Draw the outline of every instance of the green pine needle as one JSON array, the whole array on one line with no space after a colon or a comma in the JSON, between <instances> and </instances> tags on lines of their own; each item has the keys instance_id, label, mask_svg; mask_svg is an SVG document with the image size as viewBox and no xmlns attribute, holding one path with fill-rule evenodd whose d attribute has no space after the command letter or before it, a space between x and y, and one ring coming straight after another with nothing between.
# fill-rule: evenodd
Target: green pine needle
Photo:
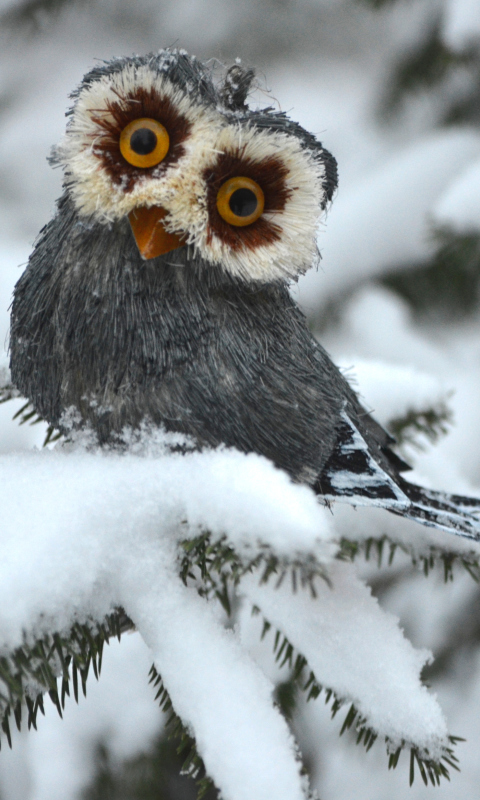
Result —
<instances>
[{"instance_id":1,"label":"green pine needle","mask_svg":"<svg viewBox=\"0 0 480 800\"><path fill-rule=\"evenodd\" d=\"M453 420L452 412L445 402L439 402L435 406L421 410L410 409L403 415L390 420L388 424L389 430L394 437L398 446L409 444L420 450L424 450L425 446L420 438L422 437L434 445L440 437L448 433L449 426Z\"/></svg>"},{"instance_id":2,"label":"green pine needle","mask_svg":"<svg viewBox=\"0 0 480 800\"><path fill-rule=\"evenodd\" d=\"M356 734L355 741L357 745L362 745L368 753L378 738L378 733L368 726L366 720L352 702L340 697L330 688L325 687L317 681L304 656L298 653L282 632L277 630L274 635L273 646L276 661L281 667L288 665L290 672L289 679L277 687L276 700L287 719L291 719L294 714L298 690L305 692L307 701L317 699L323 692L325 705L330 705L330 712L332 720L345 706L346 702L350 703L339 732L340 737L349 730ZM459 737L449 736L449 747L445 748L439 761L431 759L427 750L422 752L411 742L403 741L395 747L388 737L384 738L388 759L388 769L396 769L402 751L410 750L410 786L415 778L415 763L425 784L439 785L442 777L450 780L448 766L459 771L458 762L453 749L457 743L464 740Z\"/></svg>"},{"instance_id":3,"label":"green pine needle","mask_svg":"<svg viewBox=\"0 0 480 800\"><path fill-rule=\"evenodd\" d=\"M277 556L266 546L260 546L260 552L252 557L242 557L227 543L226 536L214 541L208 531L192 539L184 540L181 544L183 551L180 568L180 575L186 586L189 580L194 582L201 594L208 595L214 594L222 604L227 614L231 614L232 600L236 587L244 575L255 570L260 570L260 583L267 583L275 576L275 588L279 587L289 577L293 593L300 589L308 589L313 597L317 596L315 585L317 578L329 582L325 568L312 556L290 560L282 559Z\"/></svg>"},{"instance_id":4,"label":"green pine needle","mask_svg":"<svg viewBox=\"0 0 480 800\"><path fill-rule=\"evenodd\" d=\"M337 559L353 561L360 556L368 560L375 558L379 569L385 562L388 566L392 565L395 555L399 550L408 555L414 565L427 577L434 568L441 565L443 572L444 582L453 581L455 566L464 569L476 583L480 583L480 558L477 552L459 553L431 546L426 554L416 554L414 547L409 548L405 543L394 542L385 535L381 537L371 537L361 541L341 538ZM386 551L389 555L384 559Z\"/></svg>"},{"instance_id":5,"label":"green pine needle","mask_svg":"<svg viewBox=\"0 0 480 800\"><path fill-rule=\"evenodd\" d=\"M159 703L160 707L164 713L169 714L166 725L169 739L177 740L176 752L184 758L181 773L185 774L195 779L197 787L197 800L202 800L209 788L213 786L213 782L206 772L203 761L197 751L195 739L188 733L179 716L175 713L168 693L154 665L152 665L149 673L150 681L158 690L155 698Z\"/></svg>"},{"instance_id":6,"label":"green pine needle","mask_svg":"<svg viewBox=\"0 0 480 800\"><path fill-rule=\"evenodd\" d=\"M43 418L33 410L31 404L28 400L14 415L12 419L19 421L19 425L27 424L34 425L44 422ZM10 400L19 398L20 395L17 389L11 384L0 387L0 404L4 403ZM54 426L48 425L43 445L43 447L60 439L62 435Z\"/></svg>"},{"instance_id":7,"label":"green pine needle","mask_svg":"<svg viewBox=\"0 0 480 800\"><path fill-rule=\"evenodd\" d=\"M19 731L22 723L22 704L26 705L26 719L28 729L37 727L38 712L44 713L43 694L48 693L61 718L65 703L66 696L70 696L70 681L72 681L75 699L78 703L78 675L85 696L87 679L91 666L97 679L100 675L103 646L114 636L120 639L121 633L134 627L122 609L106 617L103 623L75 623L68 636L57 634L47 634L41 639L33 643L26 641L10 655L0 658L0 710L2 728L11 748L10 719L12 715Z\"/></svg>"}]
</instances>

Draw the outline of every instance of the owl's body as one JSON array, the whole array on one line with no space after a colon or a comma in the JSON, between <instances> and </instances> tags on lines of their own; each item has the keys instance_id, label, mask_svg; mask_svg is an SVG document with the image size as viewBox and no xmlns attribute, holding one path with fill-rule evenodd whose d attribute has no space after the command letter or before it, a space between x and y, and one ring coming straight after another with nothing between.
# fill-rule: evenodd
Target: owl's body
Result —
<instances>
[{"instance_id":1,"label":"owl's body","mask_svg":"<svg viewBox=\"0 0 480 800\"><path fill-rule=\"evenodd\" d=\"M15 293L12 363L14 381L34 403L41 416L62 429L62 415L70 408L78 409L82 419L96 429L101 443L117 439L126 426L136 427L144 420L193 436L199 444L215 447L223 443L247 451L259 451L299 479L314 482L335 444L335 420L340 421L342 398L337 386L340 376L306 328L305 321L284 285L251 286L227 275L220 269L187 257L186 248L178 249L165 258L142 261L126 220L115 223L101 237L93 226L81 226L67 197L61 201L59 215L47 226ZM324 379L328 369L336 383ZM47 256L54 249L58 256L53 260Z\"/></svg>"},{"instance_id":2,"label":"owl's body","mask_svg":"<svg viewBox=\"0 0 480 800\"><path fill-rule=\"evenodd\" d=\"M266 456L298 481L306 482L330 500L336 496L382 505L399 514L477 538L480 528L474 512L477 501L422 492L399 477L406 465L388 448L393 439L364 411L350 386L312 336L288 291L287 282L308 268L315 256L315 222L337 184L335 160L312 136L278 112L251 112L243 102L252 76L236 68L220 91L213 84L207 69L182 52L165 51L157 56L116 60L89 73L77 92L67 136L54 158L66 168L66 190L54 219L43 229L26 270L15 289L10 346L13 382L47 421L65 432L71 424L93 428L101 444L120 442L124 431L146 423L189 435L199 447L225 445ZM167 129L166 156L146 167L153 146L163 134L156 122ZM159 228L168 249L160 252L152 242ZM153 226L148 219L152 209L157 216ZM220 200L226 186L228 206Z\"/></svg>"}]
</instances>

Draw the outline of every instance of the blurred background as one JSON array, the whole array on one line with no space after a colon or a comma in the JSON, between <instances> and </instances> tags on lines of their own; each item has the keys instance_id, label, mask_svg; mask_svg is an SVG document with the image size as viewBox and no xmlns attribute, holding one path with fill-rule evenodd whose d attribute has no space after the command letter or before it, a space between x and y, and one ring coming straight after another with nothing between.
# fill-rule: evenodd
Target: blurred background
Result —
<instances>
[{"instance_id":1,"label":"blurred background","mask_svg":"<svg viewBox=\"0 0 480 800\"><path fill-rule=\"evenodd\" d=\"M96 60L178 46L202 58L229 64L237 57L257 70L257 86L251 105L276 104L314 133L339 160L340 188L318 234L323 263L292 288L318 337L384 424L398 433L398 419L411 411L414 422L403 439L403 453L415 466L414 479L437 488L480 495L480 0L135 0L0 0L0 345L8 345L8 310L12 291L40 228L49 220L61 190L62 173L49 167L45 158L63 133L69 94ZM389 773L383 745L377 744L367 755L349 735L338 736L341 721L332 720L321 699L306 704L300 696L281 701L290 714L306 765L322 800L392 800L480 796L480 589L470 575L458 569L446 584L442 570L434 568L428 579L407 559L397 558L389 568L358 564L383 606L399 616L406 633L416 646L430 648L437 659L425 677L441 699L451 732L468 740L457 748L462 771L438 789L424 787L419 777L409 790L407 757L403 756L396 771ZM181 761L164 735L162 715L146 682L150 655L134 633L107 648L101 681L90 680L88 698L67 704L63 722L49 706L37 732L16 734L13 750L0 753L0 800L188 800L196 795L193 780L178 777ZM18 425L11 416L23 404L18 399L0 406L0 453L42 445L44 426ZM388 523L358 512L352 522L381 537ZM255 656L268 660L270 641ZM280 686L278 698L286 676L273 673ZM430 414L438 425L423 424Z\"/></svg>"}]
</instances>

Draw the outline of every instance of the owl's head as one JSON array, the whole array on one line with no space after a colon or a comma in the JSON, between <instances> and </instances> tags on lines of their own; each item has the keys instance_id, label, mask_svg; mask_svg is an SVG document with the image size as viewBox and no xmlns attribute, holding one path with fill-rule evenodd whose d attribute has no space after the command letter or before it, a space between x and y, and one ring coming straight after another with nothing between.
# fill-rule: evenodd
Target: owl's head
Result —
<instances>
[{"instance_id":1,"label":"owl's head","mask_svg":"<svg viewBox=\"0 0 480 800\"><path fill-rule=\"evenodd\" d=\"M317 257L316 235L319 219L336 186L336 161L311 134L273 108L254 112L247 107L246 99L254 73L235 64L218 84L213 82L212 71L182 50L165 50L150 56L114 59L90 71L76 90L65 137L55 151L54 160L64 166L67 189L80 216L105 225L128 218L142 258L156 258L176 248L186 246L186 252L199 255L204 262L220 266L230 274L250 281L267 282L294 278L308 269Z\"/></svg>"}]
</instances>

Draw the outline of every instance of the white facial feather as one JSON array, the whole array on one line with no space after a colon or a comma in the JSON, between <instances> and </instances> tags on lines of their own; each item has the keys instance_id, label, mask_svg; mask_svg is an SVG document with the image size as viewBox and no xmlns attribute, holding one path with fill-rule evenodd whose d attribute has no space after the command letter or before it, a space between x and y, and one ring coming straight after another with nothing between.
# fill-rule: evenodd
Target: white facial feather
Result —
<instances>
[{"instance_id":1,"label":"white facial feather","mask_svg":"<svg viewBox=\"0 0 480 800\"><path fill-rule=\"evenodd\" d=\"M282 133L256 129L253 125L247 126L229 125L220 131L215 144L218 151L227 153L241 150L244 158L259 163L270 157L275 157L285 166L287 173L285 180L286 187L290 192L282 211L264 212L263 217L281 229L279 240L259 246L254 249L245 248L234 250L217 236L212 236L211 242L207 242L208 232L204 229L197 243L198 248L208 260L220 264L233 275L254 280L273 280L293 278L309 269L317 256L316 234L324 196L322 185L325 173L323 164L302 147L298 138ZM238 228L240 237L243 229Z\"/></svg>"},{"instance_id":2,"label":"white facial feather","mask_svg":"<svg viewBox=\"0 0 480 800\"><path fill-rule=\"evenodd\" d=\"M245 280L265 282L295 278L307 270L317 258L316 232L325 196L323 185L325 170L323 163L301 144L300 139L286 133L257 128L251 123L229 124L221 112L193 101L169 80L146 66L129 65L121 72L101 78L81 91L65 136L57 150L57 156L64 167L70 192L79 214L105 223L121 219L140 206L161 206L169 213L165 223L169 231L186 233L187 241L208 262L221 266L229 273ZM98 116L114 121L108 109L109 105L133 94L140 88L156 91L159 96L167 98L191 125L190 131L183 143L185 154L164 169L139 175L132 190L127 192L122 184L115 183L93 148L106 131L98 122ZM273 156L284 167L287 198L282 210L263 212L263 219L273 224L279 235L277 240L249 246L241 245L245 228L233 228L238 245L234 248L222 238L211 224L207 200L207 177L221 154L239 154L248 161L260 164Z\"/></svg>"},{"instance_id":3,"label":"white facial feather","mask_svg":"<svg viewBox=\"0 0 480 800\"><path fill-rule=\"evenodd\" d=\"M138 206L167 205L168 198L173 192L169 179L180 169L185 176L196 161L197 167L211 154L212 136L221 123L220 115L190 100L186 94L165 78L159 75L147 66L136 67L129 65L119 73L109 76L104 76L81 92L64 138L57 149L58 160L63 164L70 187L70 191L79 213L84 216L93 216L98 220L107 222L123 218ZM175 107L191 124L191 131L184 143L186 154L172 165L162 177L157 179L149 174L141 175L133 190L127 193L122 185L116 185L93 150L96 143L106 133L96 120L99 116L114 121L108 110L109 103L118 103L119 99L135 93L140 88L147 90L153 88L161 96L171 101Z\"/></svg>"}]
</instances>

